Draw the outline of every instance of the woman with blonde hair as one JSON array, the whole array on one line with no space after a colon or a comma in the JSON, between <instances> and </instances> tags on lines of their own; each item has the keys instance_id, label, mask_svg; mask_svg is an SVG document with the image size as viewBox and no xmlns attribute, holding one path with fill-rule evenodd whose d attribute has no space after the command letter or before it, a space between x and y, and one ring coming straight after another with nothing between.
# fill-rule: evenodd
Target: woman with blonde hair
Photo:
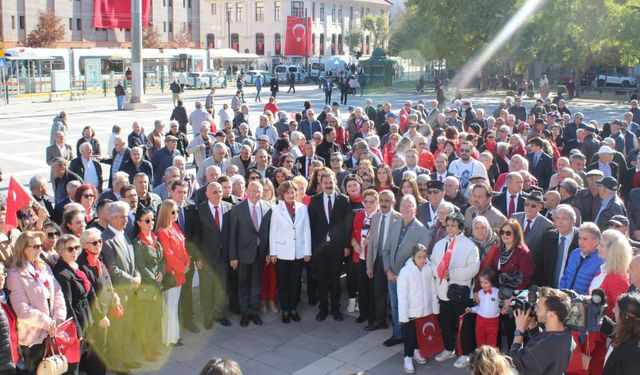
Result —
<instances>
[{"instance_id":1,"label":"woman with blonde hair","mask_svg":"<svg viewBox=\"0 0 640 375\"><path fill-rule=\"evenodd\" d=\"M514 367L510 358L501 354L498 349L487 345L485 345L477 349L472 355L470 359L470 369L472 375L517 375L517 372Z\"/></svg>"},{"instance_id":2,"label":"woman with blonde hair","mask_svg":"<svg viewBox=\"0 0 640 375\"><path fill-rule=\"evenodd\" d=\"M167 199L159 206L156 224L156 234L163 250L166 270L165 278L172 278L172 280L163 282L163 289L166 289L163 294L165 302L162 320L163 341L165 345L178 346L182 346L182 341L180 338L180 326L178 314L180 293L182 284L186 281L186 274L189 270L190 259L185 247L185 238L177 223L178 215L178 207L176 202L171 199Z\"/></svg>"},{"instance_id":3,"label":"woman with blonde hair","mask_svg":"<svg viewBox=\"0 0 640 375\"><path fill-rule=\"evenodd\" d=\"M296 201L301 203L308 207L310 200L310 196L306 194L307 188L309 184L305 177L301 176L296 176L291 180L296 187L296 198L295 196Z\"/></svg>"},{"instance_id":4,"label":"woman with blonde hair","mask_svg":"<svg viewBox=\"0 0 640 375\"><path fill-rule=\"evenodd\" d=\"M49 336L55 336L58 325L66 320L67 312L66 303L60 285L54 276L51 270L40 256L45 238L44 232L26 231L17 238L13 250L13 265L8 273L6 282L10 295L11 304L16 314L17 322L18 341L26 372L30 374L35 374L37 368L44 356L44 340Z\"/></svg>"}]
</instances>

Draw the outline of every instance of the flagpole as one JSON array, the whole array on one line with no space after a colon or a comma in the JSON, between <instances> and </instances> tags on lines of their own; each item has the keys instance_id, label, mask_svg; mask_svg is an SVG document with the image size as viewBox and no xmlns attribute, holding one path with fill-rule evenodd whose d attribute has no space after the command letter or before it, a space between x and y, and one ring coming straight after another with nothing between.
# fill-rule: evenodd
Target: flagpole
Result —
<instances>
[{"instance_id":1,"label":"flagpole","mask_svg":"<svg viewBox=\"0 0 640 375\"><path fill-rule=\"evenodd\" d=\"M305 63L304 70L308 72L308 59L309 55L308 50L308 40L309 26L310 22L308 21L307 14L307 9L306 6L304 10L305 28Z\"/></svg>"}]
</instances>

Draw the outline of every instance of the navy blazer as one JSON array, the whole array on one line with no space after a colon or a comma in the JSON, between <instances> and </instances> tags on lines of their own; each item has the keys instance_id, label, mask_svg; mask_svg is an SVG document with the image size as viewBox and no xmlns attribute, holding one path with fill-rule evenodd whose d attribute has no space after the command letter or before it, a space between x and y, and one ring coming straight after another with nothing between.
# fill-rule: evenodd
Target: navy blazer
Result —
<instances>
[{"instance_id":1,"label":"navy blazer","mask_svg":"<svg viewBox=\"0 0 640 375\"><path fill-rule=\"evenodd\" d=\"M540 187L546 191L549 187L550 179L553 173L553 161L551 157L543 151L537 165L534 166L534 159L535 153L530 153L526 156L529 162L529 171L537 180Z\"/></svg>"}]
</instances>

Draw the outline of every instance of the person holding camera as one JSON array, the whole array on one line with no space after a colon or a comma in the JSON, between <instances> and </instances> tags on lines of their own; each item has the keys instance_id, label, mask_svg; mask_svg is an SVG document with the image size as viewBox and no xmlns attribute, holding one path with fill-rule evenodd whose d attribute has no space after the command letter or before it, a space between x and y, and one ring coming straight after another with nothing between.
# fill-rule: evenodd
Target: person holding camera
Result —
<instances>
[{"instance_id":1,"label":"person holding camera","mask_svg":"<svg viewBox=\"0 0 640 375\"><path fill-rule=\"evenodd\" d=\"M573 344L570 330L565 327L564 322L570 310L571 300L567 294L559 290L543 286L539 291L539 297L536 304L535 315L532 311L518 310L514 311L516 327L514 334L514 340L509 353L518 372L522 375L559 375L563 374L571 358ZM529 338L524 346L525 334ZM544 330L540 328L539 324L544 325Z\"/></svg>"},{"instance_id":2,"label":"person holding camera","mask_svg":"<svg viewBox=\"0 0 640 375\"><path fill-rule=\"evenodd\" d=\"M605 375L626 375L637 374L640 364L640 293L628 293L620 296L614 309L616 324L614 331L614 337L608 353L602 374Z\"/></svg>"}]
</instances>

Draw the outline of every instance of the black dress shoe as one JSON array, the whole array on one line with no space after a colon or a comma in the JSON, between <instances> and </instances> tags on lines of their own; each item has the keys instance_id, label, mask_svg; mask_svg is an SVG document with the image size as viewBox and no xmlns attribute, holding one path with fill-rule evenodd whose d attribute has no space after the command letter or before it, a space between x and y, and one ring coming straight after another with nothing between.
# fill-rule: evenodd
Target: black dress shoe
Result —
<instances>
[{"instance_id":1,"label":"black dress shoe","mask_svg":"<svg viewBox=\"0 0 640 375\"><path fill-rule=\"evenodd\" d=\"M180 339L175 343L171 344L171 346L175 347L179 347L184 345L184 342Z\"/></svg>"},{"instance_id":2,"label":"black dress shoe","mask_svg":"<svg viewBox=\"0 0 640 375\"><path fill-rule=\"evenodd\" d=\"M327 311L323 310L320 310L316 316L316 320L320 322L325 320L326 319L328 315Z\"/></svg>"},{"instance_id":3,"label":"black dress shoe","mask_svg":"<svg viewBox=\"0 0 640 375\"><path fill-rule=\"evenodd\" d=\"M365 330L369 331L373 331L383 329L387 329L388 327L389 326L385 323L374 323L365 327Z\"/></svg>"},{"instance_id":4,"label":"black dress shoe","mask_svg":"<svg viewBox=\"0 0 640 375\"><path fill-rule=\"evenodd\" d=\"M232 325L232 324L226 317L222 317L217 320L220 325L227 327Z\"/></svg>"},{"instance_id":5,"label":"black dress shoe","mask_svg":"<svg viewBox=\"0 0 640 375\"><path fill-rule=\"evenodd\" d=\"M290 318L295 322L300 322L301 320L300 316L298 315L297 311L294 311L290 313Z\"/></svg>"},{"instance_id":6,"label":"black dress shoe","mask_svg":"<svg viewBox=\"0 0 640 375\"><path fill-rule=\"evenodd\" d=\"M243 327L247 327L249 324L249 316L245 314L241 316L240 322L240 326Z\"/></svg>"},{"instance_id":7,"label":"black dress shoe","mask_svg":"<svg viewBox=\"0 0 640 375\"><path fill-rule=\"evenodd\" d=\"M288 313L284 312L282 314L282 322L285 324L289 324L290 322L290 317Z\"/></svg>"},{"instance_id":8,"label":"black dress shoe","mask_svg":"<svg viewBox=\"0 0 640 375\"><path fill-rule=\"evenodd\" d=\"M258 313L254 313L252 316L252 320L254 324L258 325L262 325L263 323L263 322Z\"/></svg>"},{"instance_id":9,"label":"black dress shoe","mask_svg":"<svg viewBox=\"0 0 640 375\"><path fill-rule=\"evenodd\" d=\"M356 319L356 323L362 323L368 320L368 317L364 316L360 316Z\"/></svg>"},{"instance_id":10,"label":"black dress shoe","mask_svg":"<svg viewBox=\"0 0 640 375\"><path fill-rule=\"evenodd\" d=\"M402 338L398 338L392 337L383 342L383 345L386 347L390 347L403 343L403 339Z\"/></svg>"},{"instance_id":11,"label":"black dress shoe","mask_svg":"<svg viewBox=\"0 0 640 375\"><path fill-rule=\"evenodd\" d=\"M206 318L204 322L204 328L208 330L212 329L214 324L214 319L211 317L207 318Z\"/></svg>"},{"instance_id":12,"label":"black dress shoe","mask_svg":"<svg viewBox=\"0 0 640 375\"><path fill-rule=\"evenodd\" d=\"M196 326L194 322L185 322L183 325L184 328L193 333L196 334L200 332L199 328Z\"/></svg>"},{"instance_id":13,"label":"black dress shoe","mask_svg":"<svg viewBox=\"0 0 640 375\"><path fill-rule=\"evenodd\" d=\"M343 314L338 310L336 310L332 312L333 318L336 321L343 321L344 319Z\"/></svg>"}]
</instances>

